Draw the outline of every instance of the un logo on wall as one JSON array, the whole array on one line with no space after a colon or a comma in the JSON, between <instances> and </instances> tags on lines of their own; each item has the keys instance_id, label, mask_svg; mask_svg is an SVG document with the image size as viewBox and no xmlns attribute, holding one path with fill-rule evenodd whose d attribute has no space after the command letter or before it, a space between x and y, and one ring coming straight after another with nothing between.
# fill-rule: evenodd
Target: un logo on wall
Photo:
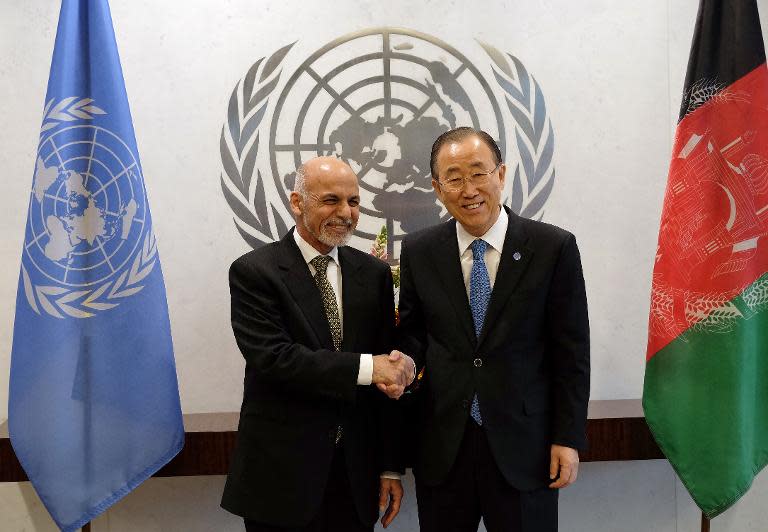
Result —
<instances>
[{"instance_id":1,"label":"un logo on wall","mask_svg":"<svg viewBox=\"0 0 768 532\"><path fill-rule=\"evenodd\" d=\"M26 297L33 310L61 318L66 316L82 318L94 316L95 312L115 307L122 298L132 295L142 289L141 281L150 273L155 263L156 249L148 217L145 192L138 162L129 146L113 132L88 122L94 114L106 114L94 105L77 105L93 101L88 99L68 98L48 110L42 129L44 135L39 146L31 196L22 264L22 273ZM78 119L83 123L66 125Z\"/></svg>"},{"instance_id":2,"label":"un logo on wall","mask_svg":"<svg viewBox=\"0 0 768 532\"><path fill-rule=\"evenodd\" d=\"M256 62L231 94L227 123L221 134L220 148L224 170L221 181L223 192L235 215L235 224L242 237L254 248L280 237L293 223L287 198L295 180L295 170L302 162L319 155L335 155L346 161L359 176L361 192L361 218L351 244L366 250L383 225L388 228L388 256L399 256L399 243L405 234L437 223L449 217L432 190L429 157L432 141L451 128L468 125L486 130L497 140L510 170L505 202L521 215L540 218L554 181L553 155L554 137L541 89L519 60L487 45L480 45L491 60L493 83L489 83L477 67L452 46L426 34L403 29L376 28L345 36L323 46L297 67L277 95L282 65L292 45ZM271 99L275 100L270 122L264 121ZM268 135L266 150L260 141L262 135Z\"/></svg>"}]
</instances>

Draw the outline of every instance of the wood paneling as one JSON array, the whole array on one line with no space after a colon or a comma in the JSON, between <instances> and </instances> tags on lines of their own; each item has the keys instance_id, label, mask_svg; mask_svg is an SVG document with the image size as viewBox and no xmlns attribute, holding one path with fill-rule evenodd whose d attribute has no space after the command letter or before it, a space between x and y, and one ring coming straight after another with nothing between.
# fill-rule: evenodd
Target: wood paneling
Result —
<instances>
[{"instance_id":1,"label":"wood paneling","mask_svg":"<svg viewBox=\"0 0 768 532\"><path fill-rule=\"evenodd\" d=\"M581 462L599 461L664 459L645 422L639 400L590 401L588 425L589 449L581 454ZM186 439L184 448L171 462L157 472L155 476L223 475L227 473L230 459L237 437L238 413L208 413L204 414L189 414L184 416ZM18 482L28 480L17 459L10 444L5 426L0 426L0 482Z\"/></svg>"}]
</instances>

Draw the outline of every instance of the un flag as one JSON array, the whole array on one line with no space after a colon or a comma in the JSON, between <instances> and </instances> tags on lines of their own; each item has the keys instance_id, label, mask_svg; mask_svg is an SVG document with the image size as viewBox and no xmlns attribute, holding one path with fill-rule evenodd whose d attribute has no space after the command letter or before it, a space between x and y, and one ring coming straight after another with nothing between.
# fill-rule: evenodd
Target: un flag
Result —
<instances>
[{"instance_id":1,"label":"un flag","mask_svg":"<svg viewBox=\"0 0 768 532\"><path fill-rule=\"evenodd\" d=\"M184 435L164 283L107 0L63 0L54 50L29 205L16 307L9 395L9 431L14 450L43 503L61 530L76 530L100 514L163 466L182 449Z\"/></svg>"}]
</instances>

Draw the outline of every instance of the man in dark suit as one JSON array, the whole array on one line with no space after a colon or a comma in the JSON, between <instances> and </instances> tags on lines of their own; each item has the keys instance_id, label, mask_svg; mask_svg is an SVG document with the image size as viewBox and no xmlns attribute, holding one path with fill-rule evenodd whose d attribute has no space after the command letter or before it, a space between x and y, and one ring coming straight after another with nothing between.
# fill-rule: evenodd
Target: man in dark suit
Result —
<instances>
[{"instance_id":1,"label":"man in dark suit","mask_svg":"<svg viewBox=\"0 0 768 532\"><path fill-rule=\"evenodd\" d=\"M223 508L244 517L247 532L370 532L380 509L387 509L381 521L387 526L398 512L403 491L398 474L403 469L397 446L397 421L392 402L373 385L395 398L414 377L413 361L397 352L385 355L392 347L394 322L393 282L389 266L370 255L345 246L358 220L360 199L357 178L349 166L335 158L323 157L309 161L298 170L295 191L290 195L297 226L282 239L238 258L230 269L233 331L246 362L243 399L237 445L221 502Z\"/></svg>"},{"instance_id":2,"label":"man in dark suit","mask_svg":"<svg viewBox=\"0 0 768 532\"><path fill-rule=\"evenodd\" d=\"M415 466L419 518L422 532L477 531L481 516L488 532L557 531L557 490L577 479L578 450L586 445L585 429L589 387L589 332L585 289L578 249L573 234L551 225L521 218L500 205L506 170L496 143L486 132L461 127L441 135L432 147L432 188L454 219L405 238L401 250L400 348L426 370L418 391L420 411Z\"/></svg>"}]
</instances>

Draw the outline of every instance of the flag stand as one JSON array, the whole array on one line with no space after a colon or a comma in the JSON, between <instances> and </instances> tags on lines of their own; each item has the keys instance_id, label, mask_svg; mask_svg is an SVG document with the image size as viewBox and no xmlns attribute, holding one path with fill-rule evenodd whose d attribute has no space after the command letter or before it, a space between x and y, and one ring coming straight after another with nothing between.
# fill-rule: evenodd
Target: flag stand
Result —
<instances>
[{"instance_id":1,"label":"flag stand","mask_svg":"<svg viewBox=\"0 0 768 532\"><path fill-rule=\"evenodd\" d=\"M710 532L710 520L706 517L704 513L702 511L701 518L701 532Z\"/></svg>"}]
</instances>

